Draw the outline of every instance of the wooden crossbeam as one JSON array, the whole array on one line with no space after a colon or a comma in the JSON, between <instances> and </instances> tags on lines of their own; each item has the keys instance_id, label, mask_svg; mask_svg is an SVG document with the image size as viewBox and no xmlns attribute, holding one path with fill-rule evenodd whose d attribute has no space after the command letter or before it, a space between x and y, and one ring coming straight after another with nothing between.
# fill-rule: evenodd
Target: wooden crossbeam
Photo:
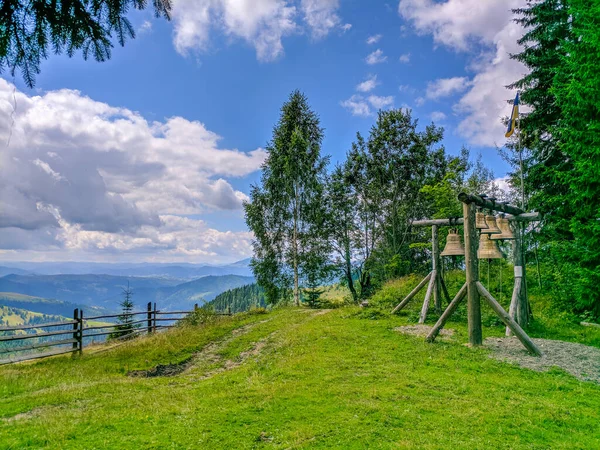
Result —
<instances>
[{"instance_id":1,"label":"wooden crossbeam","mask_svg":"<svg viewBox=\"0 0 600 450\"><path fill-rule=\"evenodd\" d=\"M449 318L454 312L458 306L461 301L465 298L467 291L467 284L465 283L461 288L454 298L450 303L430 332L426 338L427 342L433 342Z\"/></svg>"},{"instance_id":2,"label":"wooden crossbeam","mask_svg":"<svg viewBox=\"0 0 600 450\"><path fill-rule=\"evenodd\" d=\"M394 308L391 313L392 314L403 309L410 301L425 285L432 277L432 271L408 294L405 299Z\"/></svg>"}]
</instances>

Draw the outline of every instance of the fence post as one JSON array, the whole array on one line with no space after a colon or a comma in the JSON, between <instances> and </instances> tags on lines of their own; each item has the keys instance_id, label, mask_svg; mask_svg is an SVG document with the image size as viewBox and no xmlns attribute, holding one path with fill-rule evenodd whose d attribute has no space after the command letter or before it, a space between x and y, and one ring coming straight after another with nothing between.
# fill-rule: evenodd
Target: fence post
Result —
<instances>
[{"instance_id":1,"label":"fence post","mask_svg":"<svg viewBox=\"0 0 600 450\"><path fill-rule=\"evenodd\" d=\"M152 302L148 302L147 307L147 334L148 334L152 333L153 327L153 323L152 316L153 318L152 307Z\"/></svg>"},{"instance_id":2,"label":"fence post","mask_svg":"<svg viewBox=\"0 0 600 450\"><path fill-rule=\"evenodd\" d=\"M231 305L228 305L228 315L230 316L232 315L231 310Z\"/></svg>"},{"instance_id":3,"label":"fence post","mask_svg":"<svg viewBox=\"0 0 600 450\"><path fill-rule=\"evenodd\" d=\"M156 328L157 310L157 305L155 301L154 306L153 319L153 332L156 332Z\"/></svg>"},{"instance_id":4,"label":"fence post","mask_svg":"<svg viewBox=\"0 0 600 450\"><path fill-rule=\"evenodd\" d=\"M78 351L79 355L81 355L83 350L83 310L79 310L79 314L78 321L77 325L78 325L77 341L78 347Z\"/></svg>"},{"instance_id":5,"label":"fence post","mask_svg":"<svg viewBox=\"0 0 600 450\"><path fill-rule=\"evenodd\" d=\"M194 311L197 311L198 309L198 305L196 302L194 306Z\"/></svg>"},{"instance_id":6,"label":"fence post","mask_svg":"<svg viewBox=\"0 0 600 450\"><path fill-rule=\"evenodd\" d=\"M76 341L72 343L72 347L73 351L78 349L78 328L79 330L78 324L79 314L79 310L80 309L76 308L74 310L73 319L75 322L73 325L73 332L72 339Z\"/></svg>"}]
</instances>

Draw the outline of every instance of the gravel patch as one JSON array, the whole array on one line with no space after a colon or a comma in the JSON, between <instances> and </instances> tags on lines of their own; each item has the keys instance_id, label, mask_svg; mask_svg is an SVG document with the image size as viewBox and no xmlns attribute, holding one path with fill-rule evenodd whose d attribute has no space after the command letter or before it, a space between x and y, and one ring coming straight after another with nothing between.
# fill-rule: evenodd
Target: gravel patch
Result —
<instances>
[{"instance_id":1,"label":"gravel patch","mask_svg":"<svg viewBox=\"0 0 600 450\"><path fill-rule=\"evenodd\" d=\"M433 327L425 325L410 325L408 326L403 326L395 328L393 330L404 334L411 335L421 337L426 337L429 333ZM448 339L455 334L453 329L442 329L437 337L443 340Z\"/></svg>"},{"instance_id":2,"label":"gravel patch","mask_svg":"<svg viewBox=\"0 0 600 450\"><path fill-rule=\"evenodd\" d=\"M585 381L592 381L600 384L600 349L582 344L555 340L539 339L532 339L543 353L542 357L531 356L516 337L508 338L486 338L483 345L492 350L490 357L503 361L515 363L522 367L538 371L546 371L553 367L559 367L579 379Z\"/></svg>"}]
</instances>

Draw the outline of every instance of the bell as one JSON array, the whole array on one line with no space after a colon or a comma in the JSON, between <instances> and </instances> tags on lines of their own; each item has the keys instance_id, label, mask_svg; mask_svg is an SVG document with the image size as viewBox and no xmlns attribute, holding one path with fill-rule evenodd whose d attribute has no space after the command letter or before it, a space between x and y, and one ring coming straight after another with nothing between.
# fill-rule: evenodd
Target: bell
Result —
<instances>
[{"instance_id":1,"label":"bell","mask_svg":"<svg viewBox=\"0 0 600 450\"><path fill-rule=\"evenodd\" d=\"M480 237L479 248L477 253L478 259L500 259L504 257L498 248L496 242L491 240L489 234L482 233Z\"/></svg>"},{"instance_id":2,"label":"bell","mask_svg":"<svg viewBox=\"0 0 600 450\"><path fill-rule=\"evenodd\" d=\"M488 234L499 234L503 232L500 229L497 225L495 216L494 216L490 214L485 217L485 220L488 226L488 228L481 231L481 233Z\"/></svg>"},{"instance_id":3,"label":"bell","mask_svg":"<svg viewBox=\"0 0 600 450\"><path fill-rule=\"evenodd\" d=\"M465 255L465 251L460 239L460 237L455 230L450 230L447 236L446 244L444 249L441 254L441 256L461 256Z\"/></svg>"},{"instance_id":4,"label":"bell","mask_svg":"<svg viewBox=\"0 0 600 450\"><path fill-rule=\"evenodd\" d=\"M486 222L484 213L480 212L476 212L476 229L487 229L488 227L487 223Z\"/></svg>"},{"instance_id":5,"label":"bell","mask_svg":"<svg viewBox=\"0 0 600 450\"><path fill-rule=\"evenodd\" d=\"M501 230L501 234L496 234L489 236L493 240L511 240L515 239L513 232L508 219L503 217L502 217L497 220L498 226Z\"/></svg>"}]
</instances>

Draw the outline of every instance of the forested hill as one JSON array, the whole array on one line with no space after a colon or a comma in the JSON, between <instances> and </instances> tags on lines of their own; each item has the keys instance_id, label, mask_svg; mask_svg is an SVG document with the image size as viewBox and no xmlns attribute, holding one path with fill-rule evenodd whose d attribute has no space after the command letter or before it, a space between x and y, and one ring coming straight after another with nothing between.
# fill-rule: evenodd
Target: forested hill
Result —
<instances>
[{"instance_id":1,"label":"forested hill","mask_svg":"<svg viewBox=\"0 0 600 450\"><path fill-rule=\"evenodd\" d=\"M231 312L234 313L247 311L253 307L263 307L266 305L265 301L264 290L256 284L249 284L247 285L228 290L218 295L211 301L206 304L208 306L219 312L226 311L231 307Z\"/></svg>"}]
</instances>

